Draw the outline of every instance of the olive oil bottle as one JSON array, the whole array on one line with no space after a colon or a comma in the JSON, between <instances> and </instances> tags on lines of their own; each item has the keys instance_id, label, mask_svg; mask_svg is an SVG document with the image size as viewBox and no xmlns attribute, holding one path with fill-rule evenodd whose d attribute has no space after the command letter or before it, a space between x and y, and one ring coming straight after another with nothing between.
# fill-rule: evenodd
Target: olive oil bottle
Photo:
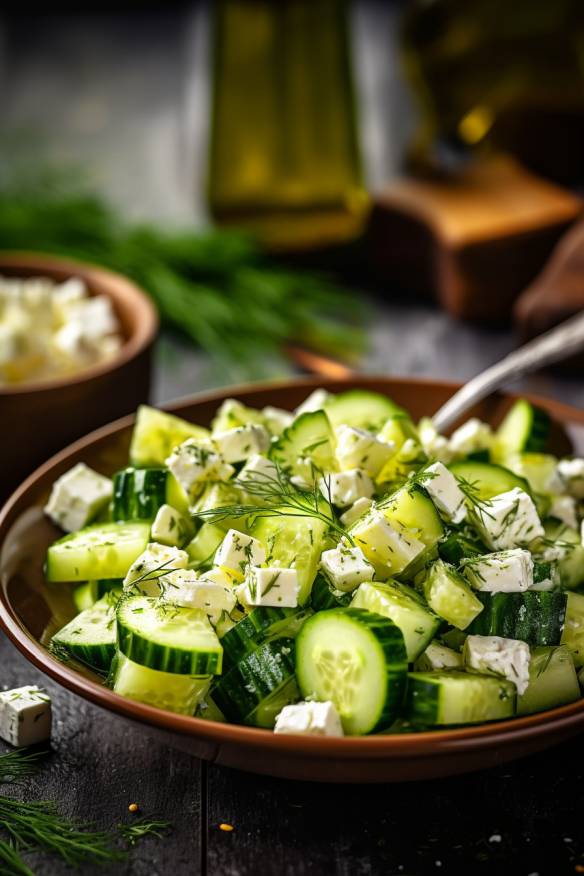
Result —
<instances>
[{"instance_id":1,"label":"olive oil bottle","mask_svg":"<svg viewBox=\"0 0 584 876\"><path fill-rule=\"evenodd\" d=\"M338 243L356 236L363 224L368 199L362 185L349 48L346 4L340 0L220 0L215 4L213 94L208 190L210 211L217 222L247 228L271 248L290 251Z\"/></svg>"}]
</instances>

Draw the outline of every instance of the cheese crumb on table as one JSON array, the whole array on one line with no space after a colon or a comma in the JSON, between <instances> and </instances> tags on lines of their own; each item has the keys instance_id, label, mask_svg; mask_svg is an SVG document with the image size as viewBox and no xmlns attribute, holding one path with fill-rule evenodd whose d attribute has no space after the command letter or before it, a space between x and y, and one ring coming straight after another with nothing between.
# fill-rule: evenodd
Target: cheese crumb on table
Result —
<instances>
[{"instance_id":1,"label":"cheese crumb on table","mask_svg":"<svg viewBox=\"0 0 584 876\"><path fill-rule=\"evenodd\" d=\"M73 532L83 528L95 518L111 499L113 491L113 485L110 479L96 472L83 463L79 463L55 481L47 504L44 509L46 514L58 525L67 532Z\"/></svg>"},{"instance_id":2,"label":"cheese crumb on table","mask_svg":"<svg viewBox=\"0 0 584 876\"><path fill-rule=\"evenodd\" d=\"M529 684L530 646L523 641L495 636L483 636L469 635L465 642L463 650L463 659L467 666L478 671L489 672L504 676L515 684L519 695L524 694Z\"/></svg>"},{"instance_id":3,"label":"cheese crumb on table","mask_svg":"<svg viewBox=\"0 0 584 876\"><path fill-rule=\"evenodd\" d=\"M0 738L14 746L18 747L35 745L50 739L52 716L51 701L49 696L36 686L24 686L13 690L0 692Z\"/></svg>"},{"instance_id":4,"label":"cheese crumb on table","mask_svg":"<svg viewBox=\"0 0 584 876\"><path fill-rule=\"evenodd\" d=\"M274 732L280 734L291 734L340 737L344 735L340 718L333 702L317 702L311 701L285 706L276 718Z\"/></svg>"}]
</instances>

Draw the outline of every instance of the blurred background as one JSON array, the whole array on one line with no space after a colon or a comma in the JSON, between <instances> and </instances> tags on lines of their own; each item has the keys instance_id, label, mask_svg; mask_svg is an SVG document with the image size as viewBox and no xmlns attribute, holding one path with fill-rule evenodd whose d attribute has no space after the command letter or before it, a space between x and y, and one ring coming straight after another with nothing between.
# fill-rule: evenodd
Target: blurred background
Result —
<instances>
[{"instance_id":1,"label":"blurred background","mask_svg":"<svg viewBox=\"0 0 584 876\"><path fill-rule=\"evenodd\" d=\"M52 252L102 264L133 278L156 301L164 326L155 350L152 400L159 402L207 387L317 367L334 376L346 367L372 372L466 379L518 344L581 308L584 303L584 233L579 225L584 167L584 5L578 0L405 0L385 3L372 0L221 0L215 3L50 3L38 12L9 1L0 14L0 248ZM528 386L582 404L582 363L572 362L560 380L543 374L529 379Z\"/></svg>"}]
</instances>

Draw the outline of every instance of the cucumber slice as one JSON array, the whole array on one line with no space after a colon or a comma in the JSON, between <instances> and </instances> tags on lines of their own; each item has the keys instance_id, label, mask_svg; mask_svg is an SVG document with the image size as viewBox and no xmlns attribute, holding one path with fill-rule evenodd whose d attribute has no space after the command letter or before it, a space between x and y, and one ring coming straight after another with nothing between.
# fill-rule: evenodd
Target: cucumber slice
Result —
<instances>
[{"instance_id":1,"label":"cucumber slice","mask_svg":"<svg viewBox=\"0 0 584 876\"><path fill-rule=\"evenodd\" d=\"M428 463L428 458L422 446L418 442L411 440L407 440L402 446L385 464L376 478L376 485L383 486L389 484L401 485L414 473Z\"/></svg>"},{"instance_id":2,"label":"cucumber slice","mask_svg":"<svg viewBox=\"0 0 584 876\"><path fill-rule=\"evenodd\" d=\"M159 671L147 667L132 661L121 652L117 651L110 674L112 690L121 696L165 710L186 715L193 715L199 703L205 696L210 686L211 676L196 677Z\"/></svg>"},{"instance_id":3,"label":"cucumber slice","mask_svg":"<svg viewBox=\"0 0 584 876\"><path fill-rule=\"evenodd\" d=\"M297 608L257 607L232 627L221 639L221 644L224 650L224 661L226 665L235 665L245 654L254 650L264 642L283 637L290 638L295 638L301 626L311 612L307 610Z\"/></svg>"},{"instance_id":4,"label":"cucumber slice","mask_svg":"<svg viewBox=\"0 0 584 876\"><path fill-rule=\"evenodd\" d=\"M112 600L109 596L105 596L91 607L82 612L51 638L51 646L58 653L62 649L73 657L99 671L108 671L116 651L116 599Z\"/></svg>"},{"instance_id":5,"label":"cucumber slice","mask_svg":"<svg viewBox=\"0 0 584 876\"><path fill-rule=\"evenodd\" d=\"M453 463L449 467L450 471L457 477L464 480L473 485L479 499L485 501L517 487L532 495L528 482L523 478L517 475L500 465L490 463L474 461L462 461Z\"/></svg>"},{"instance_id":6,"label":"cucumber slice","mask_svg":"<svg viewBox=\"0 0 584 876\"><path fill-rule=\"evenodd\" d=\"M404 411L393 413L384 424L379 434L379 439L389 442L393 442L397 451L401 449L406 441L410 440L416 443L420 443L420 439L418 431L414 423L406 412Z\"/></svg>"},{"instance_id":7,"label":"cucumber slice","mask_svg":"<svg viewBox=\"0 0 584 876\"><path fill-rule=\"evenodd\" d=\"M324 405L324 409L334 427L341 425L345 425L373 432L378 432L389 418L397 414L407 416L404 410L387 397L381 394L367 390L354 389L330 396Z\"/></svg>"},{"instance_id":8,"label":"cucumber slice","mask_svg":"<svg viewBox=\"0 0 584 876\"><path fill-rule=\"evenodd\" d=\"M281 687L277 689L271 694L258 706L256 710L249 715L246 721L247 724L267 729L273 729L278 715L285 706L298 702L301 698L297 683L296 678L292 677Z\"/></svg>"},{"instance_id":9,"label":"cucumber slice","mask_svg":"<svg viewBox=\"0 0 584 876\"><path fill-rule=\"evenodd\" d=\"M562 645L553 647L540 647L532 650L531 655L529 675L530 675L529 686L523 695L518 697L517 706L517 714L529 714L549 709L575 701L580 698L580 690L572 656L567 646Z\"/></svg>"},{"instance_id":10,"label":"cucumber slice","mask_svg":"<svg viewBox=\"0 0 584 876\"><path fill-rule=\"evenodd\" d=\"M153 520L161 506L166 504L171 505L181 511L188 510L188 500L174 476L165 468L147 468L139 469L128 467L114 474L114 482L112 508L112 517L113 521Z\"/></svg>"},{"instance_id":11,"label":"cucumber slice","mask_svg":"<svg viewBox=\"0 0 584 876\"><path fill-rule=\"evenodd\" d=\"M284 430L281 436L271 447L269 456L283 471L293 475L299 475L305 479L311 475L309 469L312 464L316 469L315 478L321 472L329 473L338 470L335 454L335 438L329 419L322 410L302 414L294 420L291 426Z\"/></svg>"},{"instance_id":12,"label":"cucumber slice","mask_svg":"<svg viewBox=\"0 0 584 876\"><path fill-rule=\"evenodd\" d=\"M209 523L203 523L200 529L185 549L194 568L198 569L205 566L210 566L217 549L225 537L225 529L217 524Z\"/></svg>"},{"instance_id":13,"label":"cucumber slice","mask_svg":"<svg viewBox=\"0 0 584 876\"><path fill-rule=\"evenodd\" d=\"M221 672L223 649L204 610L187 608L154 598L137 595L123 599L117 609L118 648L132 661L156 670L178 674L199 675L217 674Z\"/></svg>"},{"instance_id":14,"label":"cucumber slice","mask_svg":"<svg viewBox=\"0 0 584 876\"><path fill-rule=\"evenodd\" d=\"M457 670L421 672L409 672L405 711L407 718L412 724L420 726L448 726L481 723L509 718L515 714L516 688L512 682L491 676Z\"/></svg>"},{"instance_id":15,"label":"cucumber slice","mask_svg":"<svg viewBox=\"0 0 584 876\"><path fill-rule=\"evenodd\" d=\"M460 653L434 640L414 663L414 671L423 672L463 668L463 659Z\"/></svg>"},{"instance_id":16,"label":"cucumber slice","mask_svg":"<svg viewBox=\"0 0 584 876\"><path fill-rule=\"evenodd\" d=\"M483 610L483 604L463 577L453 567L439 560L432 564L423 585L424 594L430 608L439 616L458 629L465 630L469 625Z\"/></svg>"},{"instance_id":17,"label":"cucumber slice","mask_svg":"<svg viewBox=\"0 0 584 876\"><path fill-rule=\"evenodd\" d=\"M352 597L352 593L340 591L336 590L324 575L318 574L312 587L310 603L313 611L320 611L349 605Z\"/></svg>"},{"instance_id":18,"label":"cucumber slice","mask_svg":"<svg viewBox=\"0 0 584 876\"><path fill-rule=\"evenodd\" d=\"M279 694L283 694L286 699L290 694L290 685L295 680L294 639L281 638L274 641L265 643L252 652L244 655L235 667L218 679L212 690L212 699L230 722L253 724L266 717L266 712L271 713L270 705ZM261 711L262 704L266 707L265 711Z\"/></svg>"},{"instance_id":19,"label":"cucumber slice","mask_svg":"<svg viewBox=\"0 0 584 876\"><path fill-rule=\"evenodd\" d=\"M458 531L452 531L448 535L438 546L438 551L441 558L452 565L458 566L463 559L483 555L488 553L488 548L476 538L472 538Z\"/></svg>"},{"instance_id":20,"label":"cucumber slice","mask_svg":"<svg viewBox=\"0 0 584 876\"><path fill-rule=\"evenodd\" d=\"M174 448L189 438L193 438L201 440L208 439L210 435L208 430L175 416L146 405L142 405L138 408L130 448L130 458L133 464L139 466L157 466L164 465L165 461L172 452Z\"/></svg>"},{"instance_id":21,"label":"cucumber slice","mask_svg":"<svg viewBox=\"0 0 584 876\"><path fill-rule=\"evenodd\" d=\"M547 520L544 525L546 539L557 543L560 553L565 555L558 560L558 566L562 587L567 590L573 590L584 584L584 547L582 543L580 533L560 522Z\"/></svg>"},{"instance_id":22,"label":"cucumber slice","mask_svg":"<svg viewBox=\"0 0 584 876\"><path fill-rule=\"evenodd\" d=\"M134 523L113 523L93 525L59 539L47 550L46 574L48 581L55 582L89 581L98 578L124 578L131 565L145 549L149 540L150 528L148 523L132 522Z\"/></svg>"},{"instance_id":23,"label":"cucumber slice","mask_svg":"<svg viewBox=\"0 0 584 876\"><path fill-rule=\"evenodd\" d=\"M251 424L265 425L265 416L261 411L243 405L240 401L233 399L226 399L221 405L215 417L212 422L212 434L215 435L219 433Z\"/></svg>"},{"instance_id":24,"label":"cucumber slice","mask_svg":"<svg viewBox=\"0 0 584 876\"><path fill-rule=\"evenodd\" d=\"M471 635L496 636L522 640L531 646L558 645L562 636L566 615L567 595L561 591L527 591L508 593L499 592L493 593L477 592L476 595L484 605L484 609L467 630Z\"/></svg>"},{"instance_id":25,"label":"cucumber slice","mask_svg":"<svg viewBox=\"0 0 584 876\"><path fill-rule=\"evenodd\" d=\"M548 414L525 399L520 399L513 404L495 434L491 452L494 460L500 462L511 454L519 452L537 452L543 450L548 440L551 422Z\"/></svg>"},{"instance_id":26,"label":"cucumber slice","mask_svg":"<svg viewBox=\"0 0 584 876\"><path fill-rule=\"evenodd\" d=\"M196 516L201 513L236 504L250 504L250 500L244 496L243 492L232 484L218 482L208 484L190 510L192 515ZM223 519L215 525L227 532L231 528L242 532L247 532L249 521L249 517L229 517Z\"/></svg>"},{"instance_id":27,"label":"cucumber slice","mask_svg":"<svg viewBox=\"0 0 584 876\"><path fill-rule=\"evenodd\" d=\"M87 582L74 587L72 594L73 602L77 611L80 612L91 608L96 602L92 586L92 582Z\"/></svg>"},{"instance_id":28,"label":"cucumber slice","mask_svg":"<svg viewBox=\"0 0 584 876\"><path fill-rule=\"evenodd\" d=\"M250 530L250 534L257 539L266 547L268 553L267 564L284 568L294 567L297 571L299 584L298 604L303 605L309 600L312 586L316 576L328 529L327 524L319 519L308 517L275 516L257 518ZM284 513L290 509L283 508Z\"/></svg>"},{"instance_id":29,"label":"cucumber slice","mask_svg":"<svg viewBox=\"0 0 584 876\"><path fill-rule=\"evenodd\" d=\"M561 639L561 643L567 646L572 655L576 667L580 667L584 666L584 595L579 593L569 592L567 595L567 604L564 630Z\"/></svg>"},{"instance_id":30,"label":"cucumber slice","mask_svg":"<svg viewBox=\"0 0 584 876\"><path fill-rule=\"evenodd\" d=\"M405 527L408 531L429 548L433 548L443 536L444 528L436 507L424 490L417 486L405 486L379 503L379 509L391 525L398 529Z\"/></svg>"},{"instance_id":31,"label":"cucumber slice","mask_svg":"<svg viewBox=\"0 0 584 876\"><path fill-rule=\"evenodd\" d=\"M363 583L356 590L351 603L352 608L364 609L390 619L401 630L405 644L408 662L412 662L424 651L435 635L441 623L440 618L435 615L412 588L394 581L383 583Z\"/></svg>"},{"instance_id":32,"label":"cucumber slice","mask_svg":"<svg viewBox=\"0 0 584 876\"><path fill-rule=\"evenodd\" d=\"M299 688L305 698L312 697L322 701L332 700L339 712L345 733L349 735L361 735L385 729L391 725L401 709L405 690L407 659L403 635L394 622L389 618L351 607L319 612L306 621L296 641L296 663Z\"/></svg>"},{"instance_id":33,"label":"cucumber slice","mask_svg":"<svg viewBox=\"0 0 584 876\"><path fill-rule=\"evenodd\" d=\"M549 454L529 453L515 453L502 460L502 464L518 475L526 479L533 492L540 495L550 493L556 479L557 458Z\"/></svg>"},{"instance_id":34,"label":"cucumber slice","mask_svg":"<svg viewBox=\"0 0 584 876\"><path fill-rule=\"evenodd\" d=\"M72 595L75 606L79 612L80 612L92 607L96 602L110 592L114 592L117 598L122 595L123 583L122 579L99 579L97 580L89 581L74 588Z\"/></svg>"}]
</instances>

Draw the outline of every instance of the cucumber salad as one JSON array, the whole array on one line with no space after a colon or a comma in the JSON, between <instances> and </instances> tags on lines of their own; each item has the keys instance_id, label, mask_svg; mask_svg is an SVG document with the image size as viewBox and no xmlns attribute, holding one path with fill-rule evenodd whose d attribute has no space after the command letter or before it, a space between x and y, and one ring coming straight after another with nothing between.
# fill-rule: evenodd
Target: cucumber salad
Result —
<instances>
[{"instance_id":1,"label":"cucumber salad","mask_svg":"<svg viewBox=\"0 0 584 876\"><path fill-rule=\"evenodd\" d=\"M388 397L364 389L333 394L316 389L293 414L277 408L252 409L233 399L222 403L209 430L148 406L138 409L127 467L109 478L80 463L56 480L45 511L66 534L49 547L46 562L47 587L61 581L70 585L78 615L51 638L55 656L91 667L117 694L172 712L291 733L332 736L406 732L495 721L537 712L578 700L584 677L584 459L554 457L546 449L550 424L547 414L524 400L516 401L497 430L473 418L448 437L438 434L429 418L417 423Z\"/></svg>"}]
</instances>

